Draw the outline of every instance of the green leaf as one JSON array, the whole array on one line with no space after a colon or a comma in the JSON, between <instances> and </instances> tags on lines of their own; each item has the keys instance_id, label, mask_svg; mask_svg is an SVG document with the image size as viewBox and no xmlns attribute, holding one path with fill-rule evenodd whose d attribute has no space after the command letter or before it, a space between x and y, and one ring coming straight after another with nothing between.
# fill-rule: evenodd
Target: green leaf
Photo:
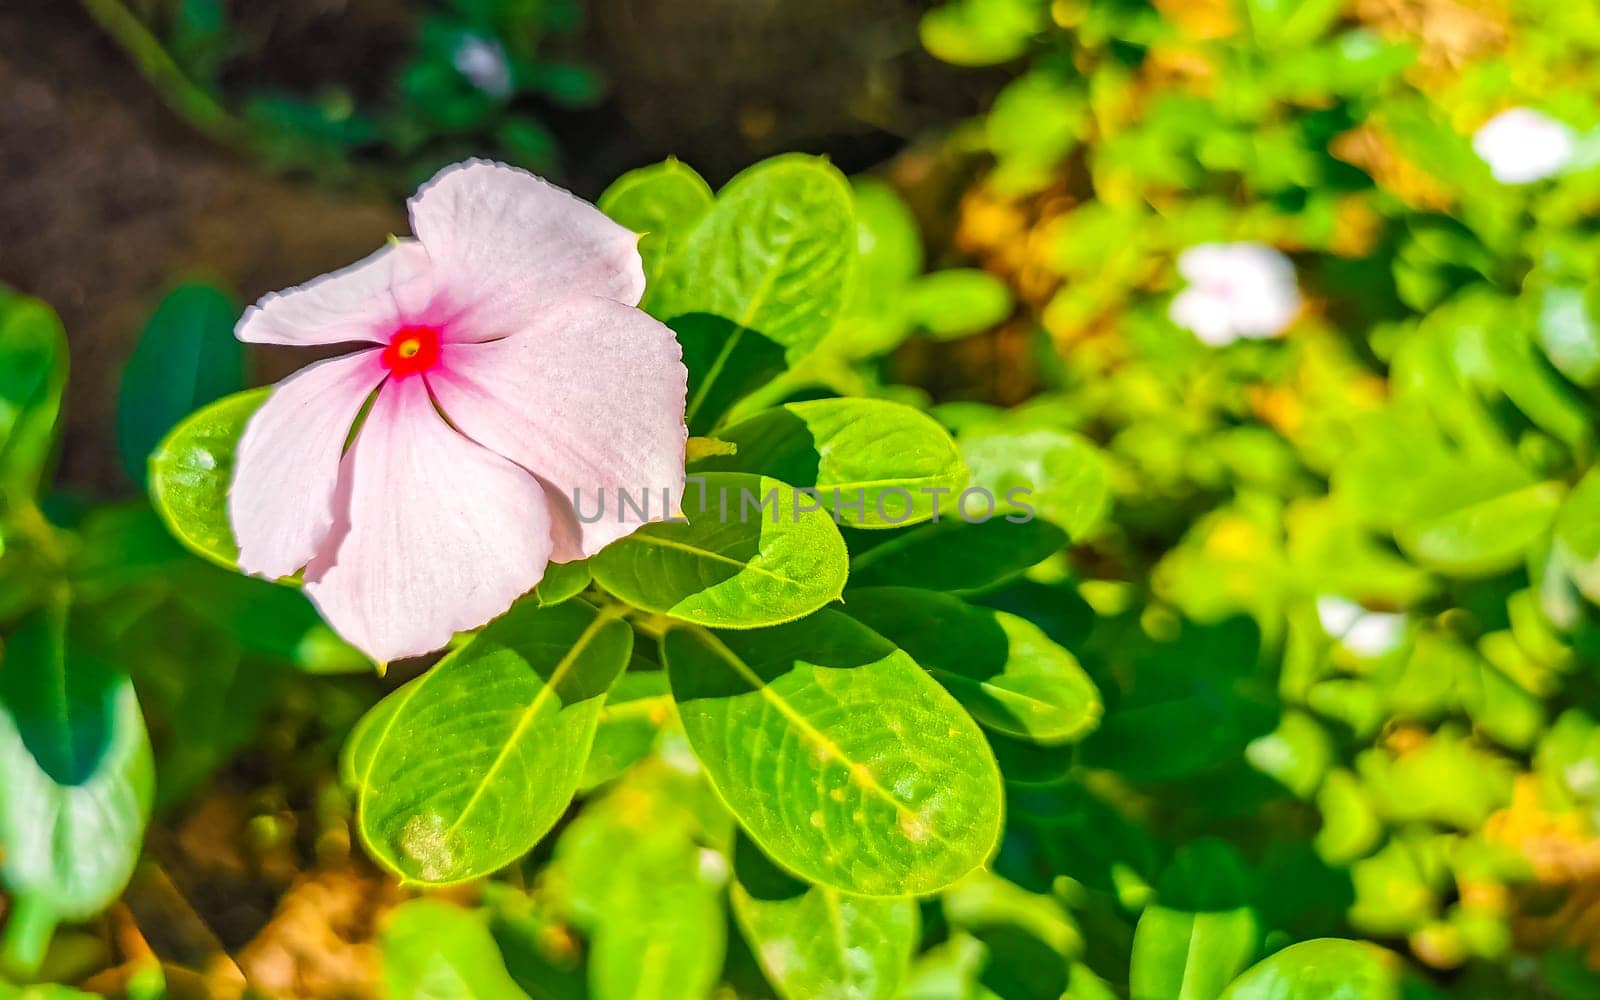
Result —
<instances>
[{"instance_id":1,"label":"green leaf","mask_svg":"<svg viewBox=\"0 0 1600 1000\"><path fill-rule=\"evenodd\" d=\"M1135 932L1130 972L1130 994L1133 1000L1214 1000L1254 953L1258 931L1253 911L1243 908L1214 912L1184 912L1157 905L1148 908L1140 918Z\"/></svg>"},{"instance_id":2,"label":"green leaf","mask_svg":"<svg viewBox=\"0 0 1600 1000\"><path fill-rule=\"evenodd\" d=\"M1233 982L1222 996L1222 1000L1399 1000L1401 993L1399 978L1400 962L1396 956L1374 945L1350 940L1323 938L1292 945L1258 963Z\"/></svg>"},{"instance_id":3,"label":"green leaf","mask_svg":"<svg viewBox=\"0 0 1600 1000\"><path fill-rule=\"evenodd\" d=\"M45 303L10 292L0 285L0 500L8 494L13 504L31 500L37 492L53 448L68 364L66 336L55 313Z\"/></svg>"},{"instance_id":4,"label":"green leaf","mask_svg":"<svg viewBox=\"0 0 1600 1000\"><path fill-rule=\"evenodd\" d=\"M784 404L717 431L718 439L736 446L733 455L707 457L694 465L696 470L761 473L794 486L817 490L819 503L846 524L862 528L896 527L930 520L938 507L951 508L969 477L954 440L936 421L910 406L883 400L858 398L815 400Z\"/></svg>"},{"instance_id":5,"label":"green leaf","mask_svg":"<svg viewBox=\"0 0 1600 1000\"><path fill-rule=\"evenodd\" d=\"M1581 385L1592 388L1600 379L1600 327L1591 298L1581 286L1557 286L1545 290L1539 301L1537 320L1537 338L1547 357L1566 377Z\"/></svg>"},{"instance_id":6,"label":"green leaf","mask_svg":"<svg viewBox=\"0 0 1600 1000\"><path fill-rule=\"evenodd\" d=\"M923 248L916 220L904 201L889 184L871 177L856 177L851 180L854 197L857 234L859 279L854 288L852 307L871 308L884 292L903 287L923 270Z\"/></svg>"},{"instance_id":7,"label":"green leaf","mask_svg":"<svg viewBox=\"0 0 1600 1000\"><path fill-rule=\"evenodd\" d=\"M587 562L548 563L544 575L533 591L534 598L542 605L558 604L578 595L587 588L592 578Z\"/></svg>"},{"instance_id":8,"label":"green leaf","mask_svg":"<svg viewBox=\"0 0 1600 1000\"><path fill-rule=\"evenodd\" d=\"M978 979L990 961L984 943L969 935L959 933L934 946L917 958L898 1000L1000 1000L996 995L979 984Z\"/></svg>"},{"instance_id":9,"label":"green leaf","mask_svg":"<svg viewBox=\"0 0 1600 1000\"><path fill-rule=\"evenodd\" d=\"M708 314L731 323L726 350L731 351L746 332L755 331L784 347L791 361L804 355L829 332L846 301L857 253L852 194L844 175L821 158L792 154L766 160L737 175L719 194L714 206L691 231L645 305L653 314L668 319L689 314Z\"/></svg>"},{"instance_id":10,"label":"green leaf","mask_svg":"<svg viewBox=\"0 0 1600 1000\"><path fill-rule=\"evenodd\" d=\"M1565 499L1555 518L1552 545L1552 556L1582 594L1591 601L1600 603L1600 468L1591 468Z\"/></svg>"},{"instance_id":11,"label":"green leaf","mask_svg":"<svg viewBox=\"0 0 1600 1000\"><path fill-rule=\"evenodd\" d=\"M639 865L614 884L606 915L597 928L590 957L589 981L594 1000L676 1000L709 995L722 966L727 921L721 905L721 885L709 879L706 868L726 873L722 856L680 841L648 838L631 842L624 849L638 854ZM717 860L708 864L707 853Z\"/></svg>"},{"instance_id":12,"label":"green leaf","mask_svg":"<svg viewBox=\"0 0 1600 1000\"><path fill-rule=\"evenodd\" d=\"M695 171L674 157L660 163L629 171L612 183L600 197L596 206L615 221L641 235L639 249L644 265L647 287L653 283L692 227L711 208L714 199L711 189Z\"/></svg>"},{"instance_id":13,"label":"green leaf","mask_svg":"<svg viewBox=\"0 0 1600 1000\"><path fill-rule=\"evenodd\" d=\"M244 387L245 346L232 335L240 309L231 296L206 284L187 284L171 290L152 314L123 372L118 400L117 442L124 469L135 482L144 483L149 455L169 430L197 408Z\"/></svg>"},{"instance_id":14,"label":"green leaf","mask_svg":"<svg viewBox=\"0 0 1600 1000\"><path fill-rule=\"evenodd\" d=\"M662 642L668 673L684 729L713 786L758 845L780 865L813 882L861 895L909 895L938 891L983 863L997 844L1001 815L1000 775L992 755L969 716L903 652L838 612L824 611L799 622L758 631L713 634L701 629L671 629Z\"/></svg>"},{"instance_id":15,"label":"green leaf","mask_svg":"<svg viewBox=\"0 0 1600 1000\"><path fill-rule=\"evenodd\" d=\"M594 578L601 587L634 606L695 623L724 628L752 628L799 618L838 598L847 576L847 552L835 524L823 510L810 509L799 492L771 478L733 473L712 473L691 482L682 501L687 522L658 522L647 525L607 547L590 561Z\"/></svg>"},{"instance_id":16,"label":"green leaf","mask_svg":"<svg viewBox=\"0 0 1600 1000\"><path fill-rule=\"evenodd\" d=\"M133 686L126 675L101 662L67 640L64 612L46 608L24 621L6 642L0 672L0 845L0 880L17 899L27 898L61 920L84 920L100 912L121 892L133 870L152 803L154 762Z\"/></svg>"},{"instance_id":17,"label":"green leaf","mask_svg":"<svg viewBox=\"0 0 1600 1000\"><path fill-rule=\"evenodd\" d=\"M1459 496L1452 508L1420 519L1397 530L1396 539L1407 553L1428 567L1456 576L1473 577L1493 575L1521 564L1531 544L1548 530L1567 490L1563 483L1550 481L1537 483L1507 492L1485 496L1469 492Z\"/></svg>"},{"instance_id":18,"label":"green leaf","mask_svg":"<svg viewBox=\"0 0 1600 1000\"><path fill-rule=\"evenodd\" d=\"M653 670L625 673L609 692L600 715L594 741L579 786L580 790L586 791L617 777L629 767L646 757L654 745L664 724L674 716L670 692L664 672Z\"/></svg>"},{"instance_id":19,"label":"green leaf","mask_svg":"<svg viewBox=\"0 0 1600 1000\"><path fill-rule=\"evenodd\" d=\"M920 26L920 34L924 47L938 59L960 66L986 66L1008 61L1023 54L1035 34L1046 28L1046 5L1033 0L953 0L924 14Z\"/></svg>"},{"instance_id":20,"label":"green leaf","mask_svg":"<svg viewBox=\"0 0 1600 1000\"><path fill-rule=\"evenodd\" d=\"M1000 427L980 427L962 434L960 445L972 473L973 485L986 489L1006 510L1025 509L1064 529L1074 541L1089 537L1104 521L1111 507L1110 471L1104 455L1091 443L1077 435L1051 429L1018 431Z\"/></svg>"},{"instance_id":21,"label":"green leaf","mask_svg":"<svg viewBox=\"0 0 1600 1000\"><path fill-rule=\"evenodd\" d=\"M1223 841L1203 839L1185 843L1160 881L1159 902L1146 908L1135 930L1129 980L1132 1000L1215 1000L1254 955L1260 931L1254 911L1244 903L1248 896L1248 878L1239 855Z\"/></svg>"},{"instance_id":22,"label":"green leaf","mask_svg":"<svg viewBox=\"0 0 1600 1000\"><path fill-rule=\"evenodd\" d=\"M1050 894L1030 892L992 872L979 870L942 894L940 906L951 929L972 934L987 947L989 961L981 979L984 985L1003 997L1060 997L1068 987L1069 963L1084 953L1086 940L1062 902Z\"/></svg>"},{"instance_id":23,"label":"green leaf","mask_svg":"<svg viewBox=\"0 0 1600 1000\"><path fill-rule=\"evenodd\" d=\"M902 898L882 899L844 895L834 888L804 884L778 868L747 840L741 840L736 848L731 899L738 924L770 981L785 1000L808 1000L819 997L864 1000L893 998L908 969L918 938L918 911L914 900Z\"/></svg>"},{"instance_id":24,"label":"green leaf","mask_svg":"<svg viewBox=\"0 0 1600 1000\"><path fill-rule=\"evenodd\" d=\"M1097 725L1103 711L1097 689L1070 652L1053 642L1038 626L1014 614L968 605L956 597L915 588L871 588L852 591L844 609L852 617L900 647L950 691L980 723L1001 733L1045 744L1058 744L1081 739Z\"/></svg>"},{"instance_id":25,"label":"green leaf","mask_svg":"<svg viewBox=\"0 0 1600 1000\"><path fill-rule=\"evenodd\" d=\"M1326 32L1337 20L1344 5L1342 0L1245 0L1244 6L1257 43L1265 48L1304 45L1314 41Z\"/></svg>"},{"instance_id":26,"label":"green leaf","mask_svg":"<svg viewBox=\"0 0 1600 1000\"><path fill-rule=\"evenodd\" d=\"M347 771L358 787L359 831L373 858L405 881L444 885L487 875L529 851L568 807L581 777L607 690L627 663L633 633L625 623L574 599L548 608L523 601L418 680L391 695L372 710L375 722L358 726L352 737Z\"/></svg>"},{"instance_id":27,"label":"green leaf","mask_svg":"<svg viewBox=\"0 0 1600 1000\"><path fill-rule=\"evenodd\" d=\"M654 758L627 772L607 793L590 801L559 839L549 881L550 894L572 922L588 932L591 943L588 966L590 994L598 1000L674 1000L708 995L723 964L727 919L722 906L722 886L729 870L725 854L717 848L731 837L731 820L715 801L703 777L692 768Z\"/></svg>"},{"instance_id":28,"label":"green leaf","mask_svg":"<svg viewBox=\"0 0 1600 1000\"><path fill-rule=\"evenodd\" d=\"M755 331L743 330L724 318L702 313L674 317L669 323L680 343L687 372L686 422L690 435L705 435L741 399L763 386L786 369L785 352L781 345Z\"/></svg>"},{"instance_id":29,"label":"green leaf","mask_svg":"<svg viewBox=\"0 0 1600 1000\"><path fill-rule=\"evenodd\" d=\"M1009 315L1013 305L1007 286L993 275L978 269L949 269L921 276L912 282L906 293L906 309L913 324L940 340L960 338L997 325Z\"/></svg>"},{"instance_id":30,"label":"green leaf","mask_svg":"<svg viewBox=\"0 0 1600 1000\"><path fill-rule=\"evenodd\" d=\"M227 500L238 441L249 419L265 401L272 388L264 387L228 396L188 416L165 437L150 455L149 486L153 504L173 535L192 551L224 567L235 570L238 552L228 516Z\"/></svg>"},{"instance_id":31,"label":"green leaf","mask_svg":"<svg viewBox=\"0 0 1600 1000\"><path fill-rule=\"evenodd\" d=\"M390 913L381 935L382 967L385 995L395 1000L526 1000L527 996L512 979L481 912L472 912L433 899L415 899L403 904Z\"/></svg>"},{"instance_id":32,"label":"green leaf","mask_svg":"<svg viewBox=\"0 0 1600 1000\"><path fill-rule=\"evenodd\" d=\"M980 522L966 522L953 514L891 535L851 557L850 580L852 587L908 586L959 594L977 593L1008 580L1055 553L1068 541L1062 530L1041 520L1013 521L998 517Z\"/></svg>"}]
</instances>

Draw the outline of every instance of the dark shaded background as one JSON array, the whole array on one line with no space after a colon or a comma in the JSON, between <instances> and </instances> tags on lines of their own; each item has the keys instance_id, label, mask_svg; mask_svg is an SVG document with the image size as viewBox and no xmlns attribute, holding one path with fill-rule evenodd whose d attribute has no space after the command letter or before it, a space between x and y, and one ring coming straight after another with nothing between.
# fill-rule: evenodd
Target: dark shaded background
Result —
<instances>
[{"instance_id":1,"label":"dark shaded background","mask_svg":"<svg viewBox=\"0 0 1600 1000\"><path fill-rule=\"evenodd\" d=\"M149 312L166 288L183 277L203 277L232 290L245 302L355 260L406 227L401 199L358 181L331 187L308 178L278 174L201 136L167 108L121 52L73 0L0 0L0 281L53 304L68 329L72 368L59 482L103 497L132 490L114 456L114 412L119 373ZM928 128L977 112L993 87L991 78L935 63L917 44L916 23L923 4L900 0L591 0L576 55L601 71L611 88L601 107L583 110L537 109L559 139L565 162L557 181L592 199L621 171L673 154L696 166L715 184L762 156L787 149L828 154L848 173L874 168L900 154ZM252 55L230 69L223 86L311 91L334 81L380 103L393 67L407 56L414 11L390 0L267 0L230 6L237 31L254 40ZM280 378L305 360L279 350L256 354L254 374L258 382Z\"/></svg>"}]
</instances>

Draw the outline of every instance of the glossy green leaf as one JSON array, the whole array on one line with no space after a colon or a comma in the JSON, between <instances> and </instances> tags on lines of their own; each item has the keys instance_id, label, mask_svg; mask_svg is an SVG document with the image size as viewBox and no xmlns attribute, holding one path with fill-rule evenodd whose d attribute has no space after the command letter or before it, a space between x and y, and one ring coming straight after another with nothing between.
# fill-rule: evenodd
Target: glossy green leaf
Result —
<instances>
[{"instance_id":1,"label":"glossy green leaf","mask_svg":"<svg viewBox=\"0 0 1600 1000\"><path fill-rule=\"evenodd\" d=\"M423 676L372 709L377 719L352 733L347 771L358 787L359 831L373 858L406 881L443 885L487 875L529 851L564 812L578 786L607 690L626 664L633 634L625 623L576 600L546 607L523 601Z\"/></svg>"},{"instance_id":2,"label":"glossy green leaf","mask_svg":"<svg viewBox=\"0 0 1600 1000\"><path fill-rule=\"evenodd\" d=\"M1097 689L1070 652L1051 640L1038 626L1014 614L968 605L954 596L919 589L898 587L852 590L844 611L901 648L949 690L980 723L1001 733L1045 744L1059 744L1082 738L1096 726L1103 710Z\"/></svg>"},{"instance_id":3,"label":"glossy green leaf","mask_svg":"<svg viewBox=\"0 0 1600 1000\"><path fill-rule=\"evenodd\" d=\"M995 994L979 983L979 977L989 963L989 956L983 943L969 934L958 934L934 946L917 958L898 1000L1000 1000Z\"/></svg>"},{"instance_id":4,"label":"glossy green leaf","mask_svg":"<svg viewBox=\"0 0 1600 1000\"><path fill-rule=\"evenodd\" d=\"M1104 455L1093 444L1076 435L1052 429L1014 430L1001 426L976 428L961 435L961 450L972 472L973 485L988 490L1006 510L1030 511L1065 530L1074 541L1090 537L1105 520L1111 505L1110 471Z\"/></svg>"},{"instance_id":5,"label":"glossy green leaf","mask_svg":"<svg viewBox=\"0 0 1600 1000\"><path fill-rule=\"evenodd\" d=\"M1487 496L1461 495L1459 504L1400 528L1395 536L1405 551L1425 565L1451 575L1471 577L1490 575L1520 564L1533 541L1548 530L1567 489L1559 482L1540 482L1507 492Z\"/></svg>"},{"instance_id":6,"label":"glossy green leaf","mask_svg":"<svg viewBox=\"0 0 1600 1000\"><path fill-rule=\"evenodd\" d=\"M880 543L875 535L865 540L878 543L852 554L850 565L851 587L908 586L960 594L980 592L1016 576L1058 551L1068 540L1060 529L1041 520L1012 521L1000 516L981 522L967 522L956 516L942 516L939 521L926 523L884 537Z\"/></svg>"},{"instance_id":7,"label":"glossy green leaf","mask_svg":"<svg viewBox=\"0 0 1600 1000\"><path fill-rule=\"evenodd\" d=\"M726 923L719 882L707 876L725 871L726 862L719 855L709 864L703 848L649 838L626 845L625 850L639 853L645 864L631 869L631 877L616 880L607 918L599 925L590 957L590 989L595 1000L671 1000L708 995L722 964Z\"/></svg>"},{"instance_id":8,"label":"glossy green leaf","mask_svg":"<svg viewBox=\"0 0 1600 1000\"><path fill-rule=\"evenodd\" d=\"M1070 962L1084 953L1086 942L1074 918L1059 899L1050 894L1029 891L992 872L980 869L941 894L941 908L951 928L974 935L987 949L989 962L981 981L1001 996L1061 996L1068 986Z\"/></svg>"},{"instance_id":9,"label":"glossy green leaf","mask_svg":"<svg viewBox=\"0 0 1600 1000\"><path fill-rule=\"evenodd\" d=\"M83 920L100 912L121 892L132 872L152 805L153 769L151 750L130 678L67 641L64 612L46 608L26 620L7 638L0 670L0 840L0 881L15 898L29 900L58 919Z\"/></svg>"},{"instance_id":10,"label":"glossy green leaf","mask_svg":"<svg viewBox=\"0 0 1600 1000\"><path fill-rule=\"evenodd\" d=\"M922 276L912 283L906 294L906 308L912 323L938 339L955 339L995 326L1009 315L1013 306L1009 290L999 279L985 271L974 269L947 269Z\"/></svg>"},{"instance_id":11,"label":"glossy green leaf","mask_svg":"<svg viewBox=\"0 0 1600 1000\"><path fill-rule=\"evenodd\" d=\"M727 922L721 901L729 865L722 849L731 836L731 822L694 769L654 758L629 771L603 795L592 799L560 837L551 871L550 895L575 924L589 932L588 993L597 1000L674 1000L708 995L722 966Z\"/></svg>"},{"instance_id":12,"label":"glossy green leaf","mask_svg":"<svg viewBox=\"0 0 1600 1000\"><path fill-rule=\"evenodd\" d=\"M1565 498L1555 518L1552 545L1552 555L1580 592L1591 601L1600 602L1600 469L1591 468Z\"/></svg>"},{"instance_id":13,"label":"glossy green leaf","mask_svg":"<svg viewBox=\"0 0 1600 1000\"><path fill-rule=\"evenodd\" d=\"M1246 0L1243 6L1253 33L1259 44L1265 47L1303 45L1314 40L1337 20L1343 8L1343 0Z\"/></svg>"},{"instance_id":14,"label":"glossy green leaf","mask_svg":"<svg viewBox=\"0 0 1600 1000\"><path fill-rule=\"evenodd\" d=\"M1340 939L1322 938L1292 945L1256 964L1232 983L1222 996L1222 1000L1400 1000L1400 960L1391 953L1368 943Z\"/></svg>"},{"instance_id":15,"label":"glossy green leaf","mask_svg":"<svg viewBox=\"0 0 1600 1000\"><path fill-rule=\"evenodd\" d=\"M527 996L511 977L482 914L430 899L417 899L404 903L389 914L380 939L384 993L393 1000L526 1000Z\"/></svg>"},{"instance_id":16,"label":"glossy green leaf","mask_svg":"<svg viewBox=\"0 0 1600 1000\"><path fill-rule=\"evenodd\" d=\"M594 740L579 787L588 790L613 779L647 756L660 734L662 726L675 716L665 672L658 670L625 673L610 690L600 715Z\"/></svg>"},{"instance_id":17,"label":"glossy green leaf","mask_svg":"<svg viewBox=\"0 0 1600 1000\"><path fill-rule=\"evenodd\" d=\"M926 12L920 24L921 40L928 51L943 61L964 66L986 66L1008 61L1025 52L1031 40L1045 25L1045 6L1031 0L955 0Z\"/></svg>"},{"instance_id":18,"label":"glossy green leaf","mask_svg":"<svg viewBox=\"0 0 1600 1000\"><path fill-rule=\"evenodd\" d=\"M784 404L717 431L718 439L735 446L734 454L697 461L695 471L740 471L765 475L797 487L816 489L818 502L846 525L867 528L888 528L928 521L939 506L949 509L966 484L968 474L954 440L932 418L906 405L877 399L824 399Z\"/></svg>"},{"instance_id":19,"label":"glossy green leaf","mask_svg":"<svg viewBox=\"0 0 1600 1000\"><path fill-rule=\"evenodd\" d=\"M1540 300L1537 321L1537 335L1540 345L1549 359L1566 377L1583 386L1592 386L1600 381L1600 323L1591 297L1582 287L1566 286L1547 289Z\"/></svg>"},{"instance_id":20,"label":"glossy green leaf","mask_svg":"<svg viewBox=\"0 0 1600 1000\"><path fill-rule=\"evenodd\" d=\"M244 388L245 346L232 335L241 310L231 296L207 284L185 284L170 291L151 316L123 372L118 400L117 442L124 469L135 482L144 483L149 455L167 432L197 408Z\"/></svg>"},{"instance_id":21,"label":"glossy green leaf","mask_svg":"<svg viewBox=\"0 0 1600 1000\"><path fill-rule=\"evenodd\" d=\"M1156 905L1145 910L1135 931L1130 972L1130 994L1133 1000L1215 1000L1254 954L1259 931L1253 912L1245 907L1211 912L1187 912Z\"/></svg>"},{"instance_id":22,"label":"glossy green leaf","mask_svg":"<svg viewBox=\"0 0 1600 1000\"><path fill-rule=\"evenodd\" d=\"M228 516L227 501L237 444L249 419L272 391L267 387L230 395L194 413L179 424L154 448L149 461L149 488L153 503L172 533L192 551L229 569L236 568L237 550Z\"/></svg>"},{"instance_id":23,"label":"glossy green leaf","mask_svg":"<svg viewBox=\"0 0 1600 1000\"><path fill-rule=\"evenodd\" d=\"M889 184L869 176L851 178L857 228L859 280L855 286L852 307L869 307L886 291L902 287L920 273L923 267L923 248L916 220L904 201Z\"/></svg>"},{"instance_id":24,"label":"glossy green leaf","mask_svg":"<svg viewBox=\"0 0 1600 1000\"><path fill-rule=\"evenodd\" d=\"M726 343L730 353L745 332L754 331L783 346L791 360L804 355L828 333L846 302L857 253L852 192L843 176L823 159L795 154L768 159L739 174L719 193L715 204L686 238L646 305L653 314L669 319L689 314L707 314L731 323Z\"/></svg>"},{"instance_id":25,"label":"glossy green leaf","mask_svg":"<svg viewBox=\"0 0 1600 1000\"><path fill-rule=\"evenodd\" d=\"M711 473L688 484L682 504L687 522L659 522L647 525L609 546L590 561L594 579L606 590L634 606L695 623L724 628L749 628L779 623L803 616L838 598L847 574L847 556L842 538L828 513L810 507L806 498L791 487L769 478L735 473Z\"/></svg>"},{"instance_id":26,"label":"glossy green leaf","mask_svg":"<svg viewBox=\"0 0 1600 1000\"><path fill-rule=\"evenodd\" d=\"M600 210L620 224L640 234L639 251L642 256L648 288L657 279L666 263L681 244L685 236L713 204L713 192L698 173L674 157L663 162L627 172L612 183L596 202Z\"/></svg>"},{"instance_id":27,"label":"glossy green leaf","mask_svg":"<svg viewBox=\"0 0 1600 1000\"><path fill-rule=\"evenodd\" d=\"M918 941L919 918L915 901L901 898L882 899L845 895L827 886L806 885L778 868L747 840L740 840L736 851L731 896L734 916L768 978L785 1000L833 997L843 1000L888 1000L896 995Z\"/></svg>"},{"instance_id":28,"label":"glossy green leaf","mask_svg":"<svg viewBox=\"0 0 1600 1000\"><path fill-rule=\"evenodd\" d=\"M1129 980L1132 1000L1215 1000L1255 954L1260 932L1256 913L1248 906L1249 878L1244 863L1233 848L1221 840L1201 839L1190 841L1178 851L1159 882L1158 901L1145 909L1135 930Z\"/></svg>"},{"instance_id":29,"label":"glossy green leaf","mask_svg":"<svg viewBox=\"0 0 1600 1000\"><path fill-rule=\"evenodd\" d=\"M582 593L593 579L586 561L564 563L548 563L544 575L532 592L536 601L544 605L558 604Z\"/></svg>"},{"instance_id":30,"label":"glossy green leaf","mask_svg":"<svg viewBox=\"0 0 1600 1000\"><path fill-rule=\"evenodd\" d=\"M937 891L982 864L994 848L1000 825L1000 774L972 718L904 653L836 611L823 611L800 622L757 631L719 633L691 628L669 630L663 643L669 678L684 730L714 787L758 845L780 865L814 882L862 895L907 895Z\"/></svg>"},{"instance_id":31,"label":"glossy green leaf","mask_svg":"<svg viewBox=\"0 0 1600 1000\"><path fill-rule=\"evenodd\" d=\"M669 323L681 345L687 376L687 388L685 421L691 435L708 434L738 401L766 384L786 369L785 351L782 345L755 331L741 329L730 320L703 313L695 313L673 318Z\"/></svg>"},{"instance_id":32,"label":"glossy green leaf","mask_svg":"<svg viewBox=\"0 0 1600 1000\"><path fill-rule=\"evenodd\" d=\"M43 302L10 292L0 285L0 489L18 503L30 500L37 491L54 445L68 365L67 342L58 316Z\"/></svg>"}]
</instances>

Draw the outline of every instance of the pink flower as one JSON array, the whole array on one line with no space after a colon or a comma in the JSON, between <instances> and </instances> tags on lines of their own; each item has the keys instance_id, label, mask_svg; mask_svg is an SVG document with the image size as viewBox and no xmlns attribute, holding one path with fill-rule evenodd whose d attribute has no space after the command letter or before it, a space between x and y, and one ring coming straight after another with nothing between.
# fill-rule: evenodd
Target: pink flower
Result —
<instances>
[{"instance_id":1,"label":"pink flower","mask_svg":"<svg viewBox=\"0 0 1600 1000\"><path fill-rule=\"evenodd\" d=\"M1512 185L1530 184L1550 177L1565 169L1576 153L1577 137L1568 126L1539 112L1525 108L1513 108L1497 114L1478 129L1473 138L1473 150L1489 166L1492 176L1502 183Z\"/></svg>"},{"instance_id":2,"label":"pink flower","mask_svg":"<svg viewBox=\"0 0 1600 1000\"><path fill-rule=\"evenodd\" d=\"M304 568L305 591L336 632L381 662L443 647L456 632L482 625L539 582L548 563L583 559L636 529L644 518L623 521L615 504L593 523L580 523L572 507L573 490L581 490L587 512L600 492L680 491L684 473L686 374L673 332L635 307L645 289L636 236L575 197L526 172L496 163L469 161L440 171L408 204L415 239L397 241L352 266L262 299L245 313L235 332L242 341L297 346L363 342L366 349L311 365L281 383L251 420L240 442L229 506L242 571L275 579ZM351 429L370 397L372 406L348 447Z\"/></svg>"},{"instance_id":3,"label":"pink flower","mask_svg":"<svg viewBox=\"0 0 1600 1000\"><path fill-rule=\"evenodd\" d=\"M1184 251L1177 260L1178 271L1190 283L1171 302L1168 314L1174 323L1192 331L1202 342L1218 348L1242 338L1257 339L1280 335L1294 320L1302 305L1292 262L1278 250L1260 243L1200 244Z\"/></svg>"}]
</instances>

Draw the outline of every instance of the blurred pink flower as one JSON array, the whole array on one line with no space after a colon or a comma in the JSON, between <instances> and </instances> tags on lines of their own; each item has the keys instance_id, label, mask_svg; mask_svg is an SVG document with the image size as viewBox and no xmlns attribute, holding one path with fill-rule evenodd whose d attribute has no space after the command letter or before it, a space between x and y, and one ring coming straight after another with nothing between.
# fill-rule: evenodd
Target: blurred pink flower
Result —
<instances>
[{"instance_id":1,"label":"blurred pink flower","mask_svg":"<svg viewBox=\"0 0 1600 1000\"><path fill-rule=\"evenodd\" d=\"M579 199L524 171L496 163L470 161L445 169L420 189L408 205L415 239L397 241L354 265L260 300L236 326L241 341L296 346L365 342L366 349L311 365L279 384L248 425L239 446L229 505L242 571L275 579L304 568L305 591L334 629L379 662L425 653L498 615L542 578L547 562L581 560L640 526L611 512L593 523L580 523L570 502L575 488L593 498L599 491L680 490L684 472L686 374L673 332L636 308L645 286L635 235ZM370 398L371 406L348 448L351 429Z\"/></svg>"},{"instance_id":2,"label":"blurred pink flower","mask_svg":"<svg viewBox=\"0 0 1600 1000\"><path fill-rule=\"evenodd\" d=\"M1320 622L1327 635L1352 653L1365 658L1379 658L1400 647L1406 639L1406 617L1401 614L1368 611L1359 604L1331 595L1317 597L1316 608Z\"/></svg>"},{"instance_id":3,"label":"blurred pink flower","mask_svg":"<svg viewBox=\"0 0 1600 1000\"><path fill-rule=\"evenodd\" d=\"M1576 138L1568 126L1539 112L1524 108L1516 108L1500 112L1478 129L1473 138L1473 149L1489 167L1495 179L1505 184L1517 185L1533 183L1554 175L1566 167L1576 152Z\"/></svg>"},{"instance_id":4,"label":"blurred pink flower","mask_svg":"<svg viewBox=\"0 0 1600 1000\"><path fill-rule=\"evenodd\" d=\"M1168 313L1174 323L1192 332L1209 346L1223 346L1241 338L1264 338L1279 335L1290 325L1302 306L1292 263L1282 253L1264 244L1247 243L1202 243L1183 252L1177 262L1178 271L1190 284L1173 299Z\"/></svg>"}]
</instances>

